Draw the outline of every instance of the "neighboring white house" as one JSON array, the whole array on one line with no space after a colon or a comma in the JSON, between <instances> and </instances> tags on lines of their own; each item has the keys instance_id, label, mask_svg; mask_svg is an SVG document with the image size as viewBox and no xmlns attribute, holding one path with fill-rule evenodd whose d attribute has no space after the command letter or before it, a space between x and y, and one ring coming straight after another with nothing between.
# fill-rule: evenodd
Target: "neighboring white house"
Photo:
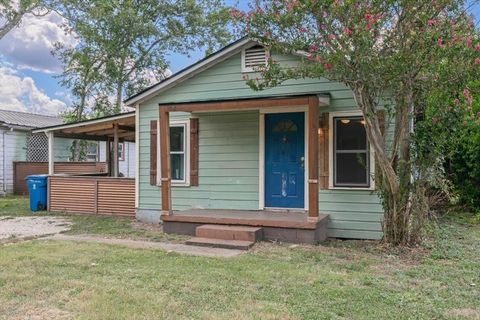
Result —
<instances>
[{"instance_id":1,"label":"neighboring white house","mask_svg":"<svg viewBox=\"0 0 480 320\"><path fill-rule=\"evenodd\" d=\"M37 162L46 161L47 154L41 150L46 144L46 135L33 135L29 132L35 128L60 124L62 123L62 119L56 117L26 113L6 110L0 110L0 194L8 194L13 192L13 161L28 161ZM57 146L58 149L56 153L57 157L56 161L68 161L68 141L65 140Z\"/></svg>"},{"instance_id":2,"label":"neighboring white house","mask_svg":"<svg viewBox=\"0 0 480 320\"><path fill-rule=\"evenodd\" d=\"M32 134L30 130L34 129L59 125L63 123L62 118L7 110L0 110L0 195L11 194L14 186L13 177L13 163L17 161L40 162L48 162L48 140L45 134L41 133L36 134ZM134 143L125 142L120 144L119 151L119 170L121 174L127 177L133 177L135 170L135 148ZM71 151L72 139L56 138L55 148L54 153L56 162L70 161ZM87 155L88 161L105 161L106 157L105 154L106 146L106 142L92 142L91 146Z\"/></svg>"}]
</instances>

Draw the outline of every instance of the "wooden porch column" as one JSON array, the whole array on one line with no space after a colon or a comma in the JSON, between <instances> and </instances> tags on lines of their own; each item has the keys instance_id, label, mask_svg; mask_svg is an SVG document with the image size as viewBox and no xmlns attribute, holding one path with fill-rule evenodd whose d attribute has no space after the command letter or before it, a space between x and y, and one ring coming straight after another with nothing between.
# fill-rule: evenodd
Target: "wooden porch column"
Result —
<instances>
[{"instance_id":1,"label":"wooden porch column","mask_svg":"<svg viewBox=\"0 0 480 320\"><path fill-rule=\"evenodd\" d=\"M107 138L105 152L105 160L107 167L107 175L110 176L111 176L112 172L111 157L111 143L110 138Z\"/></svg>"},{"instance_id":2,"label":"wooden porch column","mask_svg":"<svg viewBox=\"0 0 480 320\"><path fill-rule=\"evenodd\" d=\"M113 147L113 175L114 177L118 177L119 175L119 168L118 149L119 138L118 135L118 124L115 123L113 126L114 132L113 131L114 136Z\"/></svg>"},{"instance_id":3,"label":"wooden porch column","mask_svg":"<svg viewBox=\"0 0 480 320\"><path fill-rule=\"evenodd\" d=\"M314 96L309 98L308 103L308 195L309 199L308 212L308 219L312 221L318 220L319 210L319 194L318 175L319 171L318 164L318 148L319 110L318 111L319 105L318 98Z\"/></svg>"},{"instance_id":4,"label":"wooden porch column","mask_svg":"<svg viewBox=\"0 0 480 320\"><path fill-rule=\"evenodd\" d=\"M54 133L51 131L46 132L46 133L48 140L48 173L49 175L53 175L54 173Z\"/></svg>"},{"instance_id":5,"label":"wooden porch column","mask_svg":"<svg viewBox=\"0 0 480 320\"><path fill-rule=\"evenodd\" d=\"M160 149L160 160L161 168L160 172L161 176L161 203L162 215L169 215L172 213L171 202L171 183L170 160L170 141L169 118L169 112L164 108L160 107L159 114L159 127Z\"/></svg>"}]
</instances>

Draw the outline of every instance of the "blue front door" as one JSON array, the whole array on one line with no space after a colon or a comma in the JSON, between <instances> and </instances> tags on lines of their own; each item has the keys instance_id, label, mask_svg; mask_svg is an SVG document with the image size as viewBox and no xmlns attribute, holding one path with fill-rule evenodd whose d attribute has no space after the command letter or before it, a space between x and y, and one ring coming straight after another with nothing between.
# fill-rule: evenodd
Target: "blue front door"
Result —
<instances>
[{"instance_id":1,"label":"blue front door","mask_svg":"<svg viewBox=\"0 0 480 320\"><path fill-rule=\"evenodd\" d=\"M304 113L278 113L278 114L265 114L265 207L288 208L304 208L304 164L305 160L304 129Z\"/></svg>"}]
</instances>

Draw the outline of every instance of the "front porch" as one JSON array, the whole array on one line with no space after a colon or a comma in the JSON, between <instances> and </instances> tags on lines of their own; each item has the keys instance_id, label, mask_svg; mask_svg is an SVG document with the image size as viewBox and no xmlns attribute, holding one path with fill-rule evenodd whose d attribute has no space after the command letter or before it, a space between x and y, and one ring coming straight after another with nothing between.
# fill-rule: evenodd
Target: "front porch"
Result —
<instances>
[{"instance_id":1,"label":"front porch","mask_svg":"<svg viewBox=\"0 0 480 320\"><path fill-rule=\"evenodd\" d=\"M288 242L293 243L316 243L325 240L327 235L327 229L328 215L319 214L317 221L312 221L306 212L288 211L258 210L223 210L191 209L190 210L176 211L169 215L162 215L164 231L170 233L198 236L196 228L206 225L231 226L240 226L257 227L261 228L261 237L263 240Z\"/></svg>"}]
</instances>

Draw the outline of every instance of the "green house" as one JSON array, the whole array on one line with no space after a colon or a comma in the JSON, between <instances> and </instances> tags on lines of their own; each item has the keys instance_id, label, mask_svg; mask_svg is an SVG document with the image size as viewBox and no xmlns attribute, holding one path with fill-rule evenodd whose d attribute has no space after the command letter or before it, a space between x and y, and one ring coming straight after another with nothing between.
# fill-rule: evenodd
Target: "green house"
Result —
<instances>
[{"instance_id":1,"label":"green house","mask_svg":"<svg viewBox=\"0 0 480 320\"><path fill-rule=\"evenodd\" d=\"M328 237L368 239L381 239L383 210L375 186L374 176L375 158L368 144L363 120L352 93L345 85L325 79L303 79L286 81L278 87L255 92L246 85L246 77L255 77L255 68L265 65L269 53L281 64L296 64L301 57L272 54L253 40L241 39L127 100L126 104L136 109L137 170L136 175L136 216L139 220L155 223L163 221L165 232L194 234L197 227L203 224L256 226L264 228L265 238L297 242L316 242Z\"/></svg>"}]
</instances>

